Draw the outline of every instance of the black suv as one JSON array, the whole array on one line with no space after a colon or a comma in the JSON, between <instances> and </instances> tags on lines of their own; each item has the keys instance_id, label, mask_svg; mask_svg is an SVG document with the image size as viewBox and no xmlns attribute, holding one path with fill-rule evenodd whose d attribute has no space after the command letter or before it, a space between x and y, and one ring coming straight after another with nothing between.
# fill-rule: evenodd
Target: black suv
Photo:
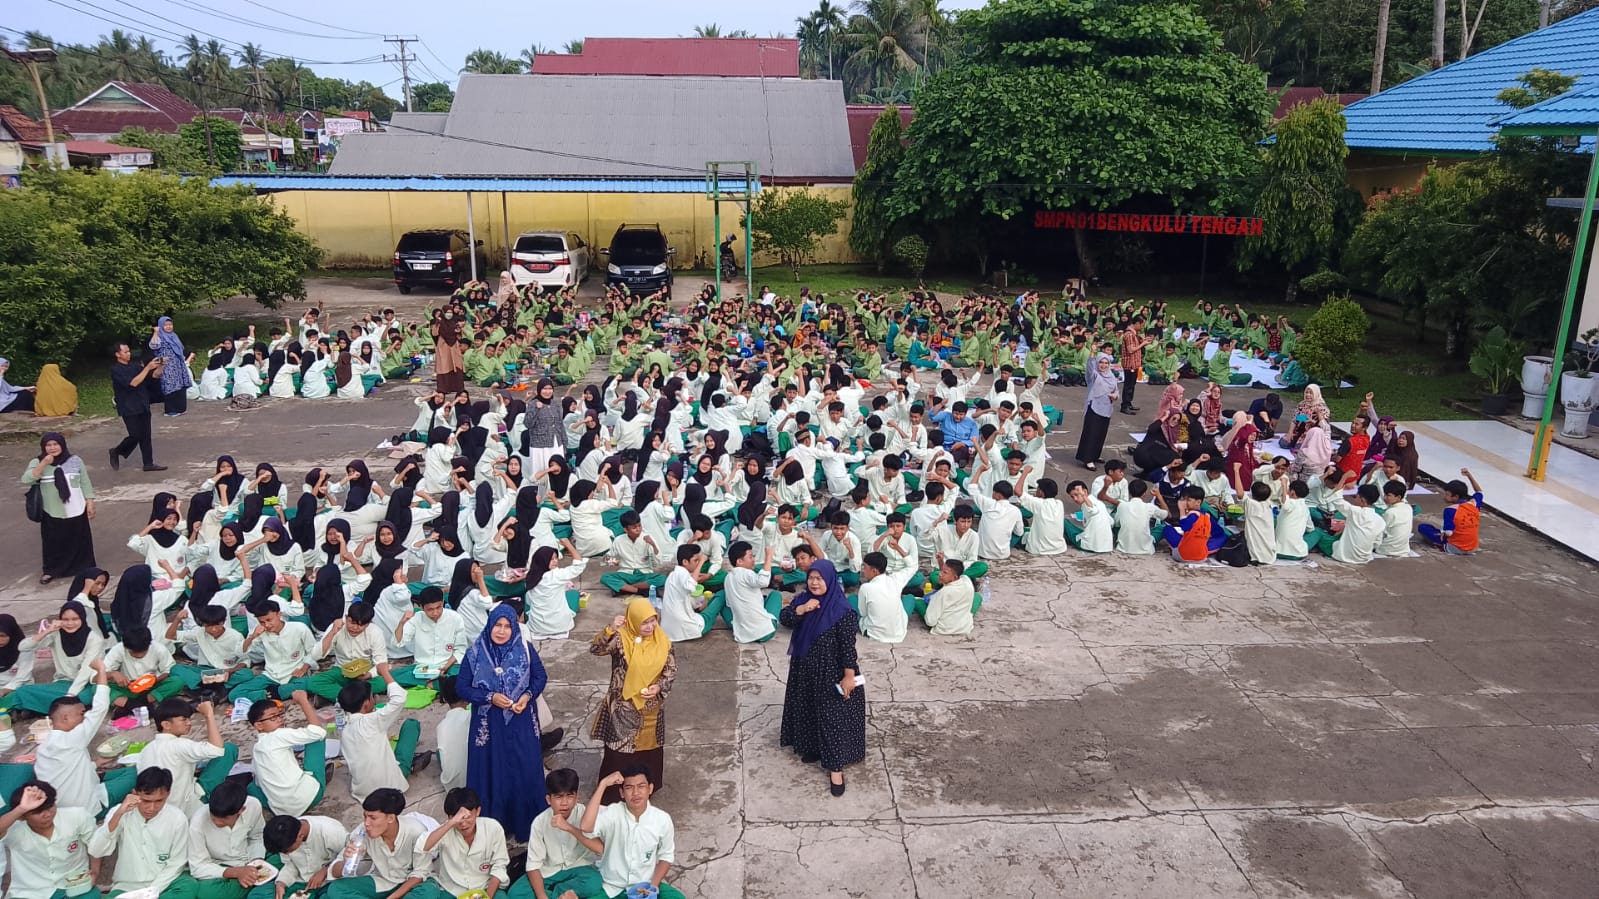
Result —
<instances>
[{"instance_id":1,"label":"black suv","mask_svg":"<svg viewBox=\"0 0 1599 899\"><path fill-rule=\"evenodd\" d=\"M467 231L444 229L409 231L400 238L393 255L393 279L402 294L408 294L416 285L434 285L453 289L471 280L471 255L476 255L478 278L485 281L488 277L487 256L481 238L472 245Z\"/></svg>"},{"instance_id":2,"label":"black suv","mask_svg":"<svg viewBox=\"0 0 1599 899\"><path fill-rule=\"evenodd\" d=\"M673 281L671 262L675 250L669 246L658 224L622 224L615 233L609 246L600 251L608 256L606 285L625 285L632 294L651 294L664 289L670 298Z\"/></svg>"}]
</instances>

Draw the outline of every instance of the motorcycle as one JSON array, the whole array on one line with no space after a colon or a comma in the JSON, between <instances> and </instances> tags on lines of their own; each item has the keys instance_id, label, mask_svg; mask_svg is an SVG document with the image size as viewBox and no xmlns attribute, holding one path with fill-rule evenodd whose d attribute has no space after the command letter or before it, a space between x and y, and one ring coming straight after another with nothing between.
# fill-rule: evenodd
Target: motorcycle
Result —
<instances>
[{"instance_id":1,"label":"motorcycle","mask_svg":"<svg viewBox=\"0 0 1599 899\"><path fill-rule=\"evenodd\" d=\"M723 282L736 280L741 270L738 264L738 260L732 246L736 238L730 234L720 246L720 265Z\"/></svg>"}]
</instances>

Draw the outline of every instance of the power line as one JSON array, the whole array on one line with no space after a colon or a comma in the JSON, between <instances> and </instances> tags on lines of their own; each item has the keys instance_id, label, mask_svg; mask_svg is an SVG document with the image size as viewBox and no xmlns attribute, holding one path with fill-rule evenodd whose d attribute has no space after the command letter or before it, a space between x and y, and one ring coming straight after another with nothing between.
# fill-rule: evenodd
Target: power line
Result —
<instances>
[{"instance_id":1,"label":"power line","mask_svg":"<svg viewBox=\"0 0 1599 899\"><path fill-rule=\"evenodd\" d=\"M397 61L401 68L401 77L404 83L403 89L406 112L413 112L413 97L409 72L409 63L416 60L415 54L406 54L406 44L416 42L415 36L408 37L400 36L384 36L384 42L397 44L399 51L397 57L392 58L385 56L385 61Z\"/></svg>"},{"instance_id":2,"label":"power line","mask_svg":"<svg viewBox=\"0 0 1599 899\"><path fill-rule=\"evenodd\" d=\"M273 13L277 15L335 30L344 31L367 38L376 39L383 37L381 33L364 32L307 18L283 11L255 0L243 0L251 5Z\"/></svg>"},{"instance_id":3,"label":"power line","mask_svg":"<svg viewBox=\"0 0 1599 899\"><path fill-rule=\"evenodd\" d=\"M121 28L154 32L181 47L191 35L201 34L216 40L231 52L237 52L243 46L206 31L189 27L153 13L148 14L164 21L170 22L188 30L189 34L182 34L160 26L156 26L125 13L119 13L85 0L70 0L74 3L80 4L110 15L119 15L131 21L110 18L90 12L77 6L70 6L62 0L47 0L51 3L76 14L85 15ZM339 61L331 60L300 60L306 63L326 66L345 65L362 65L380 61L380 57L356 60ZM290 55L262 48L268 56L286 58ZM117 0L127 5L126 0Z\"/></svg>"},{"instance_id":4,"label":"power line","mask_svg":"<svg viewBox=\"0 0 1599 899\"><path fill-rule=\"evenodd\" d=\"M348 35L327 35L291 29L243 18L190 0L165 0L174 5L205 15L213 16L253 28L299 37L327 40L368 40L368 38Z\"/></svg>"},{"instance_id":5,"label":"power line","mask_svg":"<svg viewBox=\"0 0 1599 899\"><path fill-rule=\"evenodd\" d=\"M423 42L419 40L418 43L425 51L436 60L445 72L457 72L455 68L441 59L430 47ZM438 79L442 82L446 79Z\"/></svg>"}]
</instances>

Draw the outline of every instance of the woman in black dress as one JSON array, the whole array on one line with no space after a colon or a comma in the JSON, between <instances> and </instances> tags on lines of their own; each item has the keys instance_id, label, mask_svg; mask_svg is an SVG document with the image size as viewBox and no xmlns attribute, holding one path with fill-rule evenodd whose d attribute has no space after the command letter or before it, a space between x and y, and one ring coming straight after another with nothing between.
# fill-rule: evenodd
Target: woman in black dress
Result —
<instances>
[{"instance_id":1,"label":"woman in black dress","mask_svg":"<svg viewBox=\"0 0 1599 899\"><path fill-rule=\"evenodd\" d=\"M806 764L819 763L829 774L832 795L841 796L845 792L843 768L864 759L866 704L863 687L857 685L858 666L855 641L859 628L857 613L849 607L833 564L818 560L811 565L805 588L780 613L781 624L794 629L789 652L791 657L781 728L781 745L792 747Z\"/></svg>"}]
</instances>

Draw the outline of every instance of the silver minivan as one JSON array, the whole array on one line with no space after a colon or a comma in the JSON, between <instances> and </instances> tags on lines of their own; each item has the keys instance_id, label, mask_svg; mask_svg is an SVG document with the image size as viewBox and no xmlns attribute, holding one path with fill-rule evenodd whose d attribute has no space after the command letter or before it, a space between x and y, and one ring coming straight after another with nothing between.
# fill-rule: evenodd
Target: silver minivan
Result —
<instances>
[{"instance_id":1,"label":"silver minivan","mask_svg":"<svg viewBox=\"0 0 1599 899\"><path fill-rule=\"evenodd\" d=\"M511 274L518 285L535 284L542 288L577 286L587 277L590 261L590 247L576 232L542 231L530 231L519 234L513 247Z\"/></svg>"}]
</instances>

